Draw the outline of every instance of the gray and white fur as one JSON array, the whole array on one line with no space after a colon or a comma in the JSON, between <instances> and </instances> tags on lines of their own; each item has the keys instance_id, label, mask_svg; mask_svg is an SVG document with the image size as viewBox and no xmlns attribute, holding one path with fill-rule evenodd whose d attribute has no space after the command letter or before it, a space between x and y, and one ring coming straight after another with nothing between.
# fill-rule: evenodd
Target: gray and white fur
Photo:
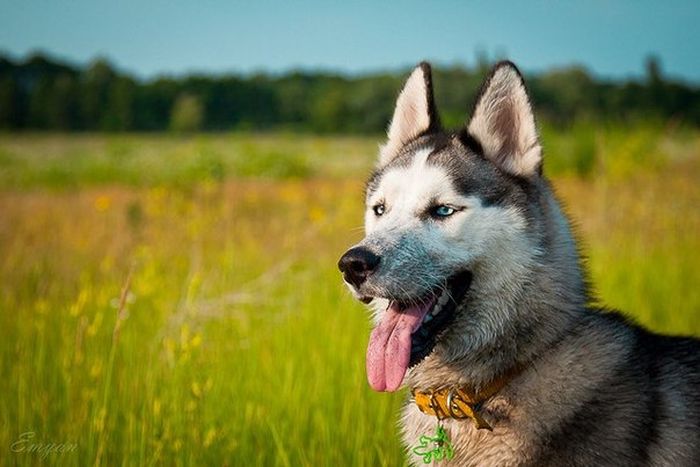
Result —
<instances>
[{"instance_id":1,"label":"gray and white fur","mask_svg":"<svg viewBox=\"0 0 700 467\"><path fill-rule=\"evenodd\" d=\"M458 303L451 323L437 338L431 353L406 372L404 386L424 390L448 385L481 388L500 375L519 365L525 369L479 409L494 431L477 430L471 420L447 420L443 423L456 451L450 465L466 466L564 465L571 466L700 466L700 340L658 335L636 325L618 313L593 306L574 236L550 185L542 172L542 152L525 84L517 68L510 61L497 64L483 85L469 122L458 131L443 131L435 107L429 66L423 62L412 72L399 96L385 146L381 147L378 167L366 185L366 236L358 246L376 255L377 265L358 280L347 280L353 295L372 303L375 321L379 323L390 301L414 302L444 287L449 277L466 269L473 275L470 287ZM407 449L420 435L433 432L437 421L406 400L401 416L402 436ZM409 454L409 461L418 463L422 460Z\"/></svg>"}]
</instances>

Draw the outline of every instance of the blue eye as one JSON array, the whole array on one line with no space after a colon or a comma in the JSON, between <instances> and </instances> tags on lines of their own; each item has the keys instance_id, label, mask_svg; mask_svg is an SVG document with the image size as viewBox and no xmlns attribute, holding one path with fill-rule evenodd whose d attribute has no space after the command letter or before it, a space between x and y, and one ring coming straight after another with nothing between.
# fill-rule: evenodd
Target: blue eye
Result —
<instances>
[{"instance_id":1,"label":"blue eye","mask_svg":"<svg viewBox=\"0 0 700 467\"><path fill-rule=\"evenodd\" d=\"M385 210L385 205L382 203L376 205L372 208L376 216L380 216L384 214Z\"/></svg>"},{"instance_id":2,"label":"blue eye","mask_svg":"<svg viewBox=\"0 0 700 467\"><path fill-rule=\"evenodd\" d=\"M431 214L435 217L441 218L448 217L450 216L456 212L455 208L445 205L440 205L435 207L431 210Z\"/></svg>"}]
</instances>

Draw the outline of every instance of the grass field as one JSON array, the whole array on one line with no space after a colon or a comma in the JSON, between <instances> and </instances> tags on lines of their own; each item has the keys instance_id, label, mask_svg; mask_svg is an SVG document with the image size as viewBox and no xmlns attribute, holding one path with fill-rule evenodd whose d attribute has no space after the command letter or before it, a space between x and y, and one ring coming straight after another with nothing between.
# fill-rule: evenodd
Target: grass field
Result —
<instances>
[{"instance_id":1,"label":"grass field","mask_svg":"<svg viewBox=\"0 0 700 467\"><path fill-rule=\"evenodd\" d=\"M282 135L122 136L4 135L0 139L0 465L401 465L405 460L396 433L396 415L402 396L371 393L364 376L364 357L369 328L366 313L344 289L334 263L345 248L361 237L362 182L372 163L379 139ZM599 298L657 331L700 335L700 132L647 126L612 128L579 126L567 132L543 131L547 169L578 228ZM46 452L29 452L21 434L34 433L33 443ZM64 445L66 453L45 447L51 443Z\"/></svg>"}]
</instances>

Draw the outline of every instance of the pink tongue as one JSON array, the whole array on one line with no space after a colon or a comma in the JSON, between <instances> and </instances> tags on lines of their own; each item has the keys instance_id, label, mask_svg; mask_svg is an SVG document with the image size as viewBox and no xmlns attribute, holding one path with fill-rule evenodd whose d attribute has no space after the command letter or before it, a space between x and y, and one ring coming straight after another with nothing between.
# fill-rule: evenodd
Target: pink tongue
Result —
<instances>
[{"instance_id":1,"label":"pink tongue","mask_svg":"<svg viewBox=\"0 0 700 467\"><path fill-rule=\"evenodd\" d=\"M409 364L411 347L411 334L418 329L424 317L436 300L432 299L426 303L417 305L401 310L395 301L390 302L379 325L372 331L367 349L366 366L367 375L370 386L377 391L388 391L392 392L398 389L402 382Z\"/></svg>"}]
</instances>

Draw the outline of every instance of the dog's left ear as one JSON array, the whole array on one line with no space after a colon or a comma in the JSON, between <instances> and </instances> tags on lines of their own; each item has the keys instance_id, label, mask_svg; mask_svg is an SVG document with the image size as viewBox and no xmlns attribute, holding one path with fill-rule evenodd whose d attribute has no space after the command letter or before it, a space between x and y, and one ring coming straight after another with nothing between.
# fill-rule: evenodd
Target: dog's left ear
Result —
<instances>
[{"instance_id":1,"label":"dog's left ear","mask_svg":"<svg viewBox=\"0 0 700 467\"><path fill-rule=\"evenodd\" d=\"M387 132L388 139L386 144L381 147L379 165L384 165L397 156L400 151L401 147L422 134L439 129L440 125L434 100L433 93L431 69L428 63L422 62L412 72L398 98L392 120Z\"/></svg>"},{"instance_id":2,"label":"dog's left ear","mask_svg":"<svg viewBox=\"0 0 700 467\"><path fill-rule=\"evenodd\" d=\"M522 76L513 63L505 61L496 65L486 80L480 93L467 129L469 135L478 141L486 157L503 170L514 175L529 178L541 172L542 154L533 114Z\"/></svg>"}]
</instances>

